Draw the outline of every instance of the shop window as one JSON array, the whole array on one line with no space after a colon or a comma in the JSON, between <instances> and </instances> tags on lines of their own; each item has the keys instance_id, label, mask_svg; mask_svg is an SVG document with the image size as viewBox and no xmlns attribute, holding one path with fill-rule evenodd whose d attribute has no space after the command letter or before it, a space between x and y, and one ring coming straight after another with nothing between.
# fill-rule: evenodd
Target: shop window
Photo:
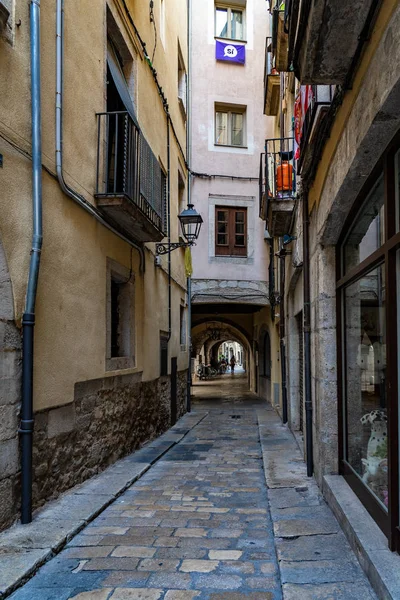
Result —
<instances>
[{"instance_id":1,"label":"shop window","mask_svg":"<svg viewBox=\"0 0 400 600\"><path fill-rule=\"evenodd\" d=\"M217 104L215 108L215 144L224 146L245 147L246 145L246 108L242 106L226 105Z\"/></svg>"},{"instance_id":2,"label":"shop window","mask_svg":"<svg viewBox=\"0 0 400 600\"><path fill-rule=\"evenodd\" d=\"M346 460L355 472L386 509L388 505L388 471L386 395L386 332L385 309L386 290L384 265L382 265L368 272L345 289L345 339L346 415L347 429Z\"/></svg>"},{"instance_id":3,"label":"shop window","mask_svg":"<svg viewBox=\"0 0 400 600\"><path fill-rule=\"evenodd\" d=\"M345 273L358 265L376 250L384 243L385 239L384 204L384 179L382 175L373 187L355 220L353 225L344 243L343 262L343 269Z\"/></svg>"},{"instance_id":4,"label":"shop window","mask_svg":"<svg viewBox=\"0 0 400 600\"><path fill-rule=\"evenodd\" d=\"M215 256L247 256L247 208L220 207L216 207L216 213L215 224L216 228L215 235Z\"/></svg>"},{"instance_id":5,"label":"shop window","mask_svg":"<svg viewBox=\"0 0 400 600\"><path fill-rule=\"evenodd\" d=\"M245 37L245 10L240 6L229 6L216 4L215 9L215 36L219 38L244 41Z\"/></svg>"}]
</instances>

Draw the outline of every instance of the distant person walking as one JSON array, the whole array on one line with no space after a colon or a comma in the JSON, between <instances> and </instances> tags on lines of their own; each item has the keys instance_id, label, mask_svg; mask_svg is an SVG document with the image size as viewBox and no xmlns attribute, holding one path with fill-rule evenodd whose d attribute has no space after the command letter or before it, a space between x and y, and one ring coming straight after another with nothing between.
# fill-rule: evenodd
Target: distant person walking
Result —
<instances>
[{"instance_id":1,"label":"distant person walking","mask_svg":"<svg viewBox=\"0 0 400 600\"><path fill-rule=\"evenodd\" d=\"M234 355L233 354L230 360L231 372L232 373L234 373L234 370L236 362Z\"/></svg>"}]
</instances>

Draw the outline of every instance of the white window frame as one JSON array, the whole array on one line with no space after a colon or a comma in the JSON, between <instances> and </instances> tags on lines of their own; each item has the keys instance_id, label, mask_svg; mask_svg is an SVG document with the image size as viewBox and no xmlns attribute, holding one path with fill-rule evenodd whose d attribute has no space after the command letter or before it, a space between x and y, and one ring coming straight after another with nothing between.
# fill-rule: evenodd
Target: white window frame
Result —
<instances>
[{"instance_id":1,"label":"white window frame","mask_svg":"<svg viewBox=\"0 0 400 600\"><path fill-rule=\"evenodd\" d=\"M165 3L166 5L166 0L160 0L160 36L163 47L166 48L166 13L165 15L166 8Z\"/></svg>"},{"instance_id":2,"label":"white window frame","mask_svg":"<svg viewBox=\"0 0 400 600\"><path fill-rule=\"evenodd\" d=\"M186 69L181 49L178 42L178 101L182 114L186 119L187 103L187 78Z\"/></svg>"},{"instance_id":3,"label":"white window frame","mask_svg":"<svg viewBox=\"0 0 400 600\"><path fill-rule=\"evenodd\" d=\"M214 145L220 147L247 148L247 138L246 115L246 106L215 103L214 110ZM232 144L232 114L241 114L243 118L243 128L242 145ZM227 123L227 144L217 143L217 112L226 113L228 114Z\"/></svg>"},{"instance_id":4,"label":"white window frame","mask_svg":"<svg viewBox=\"0 0 400 600\"><path fill-rule=\"evenodd\" d=\"M245 5L225 4L222 2L216 2L214 8L214 26L215 38L223 40L233 40L242 42L246 42L246 14ZM243 34L241 38L232 37L231 24L231 14L232 10L236 12L242 12L242 20ZM217 24L217 9L222 9L227 10L227 37L220 36L216 28Z\"/></svg>"}]
</instances>

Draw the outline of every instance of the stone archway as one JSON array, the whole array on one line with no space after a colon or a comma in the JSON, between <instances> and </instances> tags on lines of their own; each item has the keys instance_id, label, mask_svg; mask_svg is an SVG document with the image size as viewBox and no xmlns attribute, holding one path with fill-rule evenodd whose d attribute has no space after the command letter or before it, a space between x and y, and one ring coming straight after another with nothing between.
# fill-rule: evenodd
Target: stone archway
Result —
<instances>
[{"instance_id":1,"label":"stone archway","mask_svg":"<svg viewBox=\"0 0 400 600\"><path fill-rule=\"evenodd\" d=\"M4 249L0 239L0 530L10 525L15 519L19 510L20 499L17 493L19 473L18 422L21 387L21 335L15 324L12 286Z\"/></svg>"},{"instance_id":2,"label":"stone archway","mask_svg":"<svg viewBox=\"0 0 400 600\"><path fill-rule=\"evenodd\" d=\"M203 346L206 354L204 360L208 360L211 347L215 344L216 340L210 340L210 333L207 329L207 325L211 323L221 326L221 338L218 342L226 340L233 340L239 343L243 349L243 366L247 374L249 388L254 391L255 387L254 383L255 379L255 365L253 349L248 332L239 325L226 318L219 315L218 317L210 317L199 320L193 323L192 332L192 343L195 354L199 354Z\"/></svg>"}]
</instances>

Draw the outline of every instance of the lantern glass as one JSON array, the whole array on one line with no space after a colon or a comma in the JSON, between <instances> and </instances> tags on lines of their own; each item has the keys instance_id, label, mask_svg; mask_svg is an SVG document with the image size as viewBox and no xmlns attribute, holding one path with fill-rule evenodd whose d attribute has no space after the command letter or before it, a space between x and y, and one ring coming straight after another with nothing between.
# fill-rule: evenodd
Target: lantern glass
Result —
<instances>
[{"instance_id":1,"label":"lantern glass","mask_svg":"<svg viewBox=\"0 0 400 600\"><path fill-rule=\"evenodd\" d=\"M187 208L178 217L181 223L182 233L188 244L192 245L198 238L203 220L200 214L199 215L192 205L190 203Z\"/></svg>"}]
</instances>

